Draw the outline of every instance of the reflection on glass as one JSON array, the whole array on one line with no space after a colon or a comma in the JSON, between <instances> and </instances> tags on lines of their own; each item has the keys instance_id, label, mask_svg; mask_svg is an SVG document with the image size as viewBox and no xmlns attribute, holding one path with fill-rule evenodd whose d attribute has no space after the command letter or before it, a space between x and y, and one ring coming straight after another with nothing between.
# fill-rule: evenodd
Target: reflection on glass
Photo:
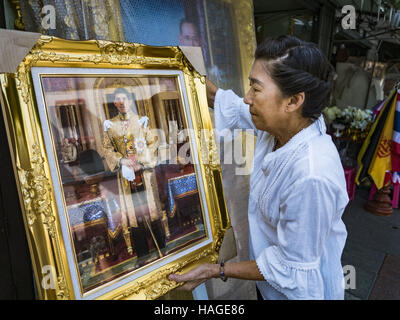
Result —
<instances>
[{"instance_id":1,"label":"reflection on glass","mask_svg":"<svg viewBox=\"0 0 400 320\"><path fill-rule=\"evenodd\" d=\"M68 222L82 291L86 292L188 246L206 237L195 168L190 160L192 151L187 132L187 124L176 76L134 76L130 77L82 76L50 76L42 75L42 83L46 106L57 157Z\"/></svg>"},{"instance_id":2,"label":"reflection on glass","mask_svg":"<svg viewBox=\"0 0 400 320\"><path fill-rule=\"evenodd\" d=\"M121 16L124 28L125 41L142 43L158 46L168 46L172 45L201 47L208 79L215 83L218 87L231 89L239 95L243 95L240 55L237 38L233 1L219 0L206 1L202 0L148 0L144 1L138 0L120 0Z\"/></svg>"}]
</instances>

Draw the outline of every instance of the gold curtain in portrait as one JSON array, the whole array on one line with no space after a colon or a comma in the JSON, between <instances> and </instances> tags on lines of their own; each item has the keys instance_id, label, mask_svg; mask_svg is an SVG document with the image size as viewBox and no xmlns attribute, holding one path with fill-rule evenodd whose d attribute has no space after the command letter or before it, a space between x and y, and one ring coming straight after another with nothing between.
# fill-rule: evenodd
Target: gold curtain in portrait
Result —
<instances>
[{"instance_id":1,"label":"gold curtain in portrait","mask_svg":"<svg viewBox=\"0 0 400 320\"><path fill-rule=\"evenodd\" d=\"M124 41L124 36L121 18L119 1L111 0L20 0L20 7L24 28L27 31L35 32L72 40L86 40L93 39L117 41ZM46 17L51 11L54 7L55 17L55 29L51 24L51 16ZM53 7L44 7L49 5Z\"/></svg>"}]
</instances>

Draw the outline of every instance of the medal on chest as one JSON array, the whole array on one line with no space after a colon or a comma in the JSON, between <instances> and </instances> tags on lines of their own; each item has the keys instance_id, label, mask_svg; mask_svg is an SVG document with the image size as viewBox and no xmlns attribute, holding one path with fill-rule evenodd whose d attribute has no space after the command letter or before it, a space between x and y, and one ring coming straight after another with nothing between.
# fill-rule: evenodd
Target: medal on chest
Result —
<instances>
[{"instance_id":1,"label":"medal on chest","mask_svg":"<svg viewBox=\"0 0 400 320\"><path fill-rule=\"evenodd\" d=\"M144 138L142 137L137 137L139 138L135 138L135 143L134 141L135 148L138 154L142 154L144 151L146 146L146 142Z\"/></svg>"}]
</instances>

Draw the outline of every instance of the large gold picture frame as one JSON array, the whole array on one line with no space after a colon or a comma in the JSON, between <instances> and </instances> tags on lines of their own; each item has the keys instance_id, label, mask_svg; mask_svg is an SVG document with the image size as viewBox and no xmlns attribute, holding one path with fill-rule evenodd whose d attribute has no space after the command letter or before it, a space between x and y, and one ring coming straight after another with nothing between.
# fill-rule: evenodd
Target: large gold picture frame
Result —
<instances>
[{"instance_id":1,"label":"large gold picture frame","mask_svg":"<svg viewBox=\"0 0 400 320\"><path fill-rule=\"evenodd\" d=\"M38 292L39 299L156 299L179 285L167 279L169 274L188 270L203 262L216 262L224 233L231 226L223 194L221 173L207 103L204 78L192 66L178 47L153 47L140 44L103 41L72 41L42 36L18 68L16 74L0 74L3 110ZM120 157L135 159L140 166L129 181ZM121 97L128 100L133 113L121 113L117 100ZM146 249L143 256L139 255L144 245ZM181 146L186 148L183 153L178 153ZM139 234L144 234L143 241L137 238Z\"/></svg>"}]
</instances>

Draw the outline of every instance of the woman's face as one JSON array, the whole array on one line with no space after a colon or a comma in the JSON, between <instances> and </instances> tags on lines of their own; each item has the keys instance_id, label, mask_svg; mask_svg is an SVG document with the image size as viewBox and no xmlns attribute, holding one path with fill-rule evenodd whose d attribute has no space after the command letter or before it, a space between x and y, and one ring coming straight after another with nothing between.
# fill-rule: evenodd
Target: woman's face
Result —
<instances>
[{"instance_id":1,"label":"woman's face","mask_svg":"<svg viewBox=\"0 0 400 320\"><path fill-rule=\"evenodd\" d=\"M250 106L250 111L253 122L257 129L269 132L273 134L277 128L281 129L286 122L288 115L285 111L285 106L288 100L282 96L280 89L278 87L266 72L262 61L256 59L252 67L249 78L251 87L244 98L244 102Z\"/></svg>"}]
</instances>

